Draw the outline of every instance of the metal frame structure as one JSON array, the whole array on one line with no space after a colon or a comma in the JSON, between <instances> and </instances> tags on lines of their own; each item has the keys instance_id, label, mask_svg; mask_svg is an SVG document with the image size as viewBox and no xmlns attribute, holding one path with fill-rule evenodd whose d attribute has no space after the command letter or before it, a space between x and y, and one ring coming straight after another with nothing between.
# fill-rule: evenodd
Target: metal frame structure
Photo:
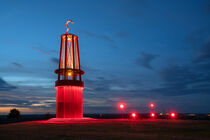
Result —
<instances>
[{"instance_id":1,"label":"metal frame structure","mask_svg":"<svg viewBox=\"0 0 210 140\"><path fill-rule=\"evenodd\" d=\"M74 35L69 33L70 34L63 34L61 37L60 55L59 64L59 69L56 70L55 73L58 74L58 79L56 82L56 86L59 86L63 84L66 85L64 84L70 85L75 83L77 85L84 86L84 83L82 82L81 75L85 74L83 73L85 72L80 69L80 60L78 40L78 36Z\"/></svg>"},{"instance_id":2,"label":"metal frame structure","mask_svg":"<svg viewBox=\"0 0 210 140\"><path fill-rule=\"evenodd\" d=\"M68 33L69 28L67 24L73 21L67 21L66 25L67 29L66 34L61 35L60 57L59 62L59 68L54 72L58 75L58 79L55 83L57 97L56 98L56 117L59 118L82 118L83 116L83 111L82 107L83 103L83 94L84 82L83 82L81 77L84 73L85 72L80 69L80 58L79 51L78 36Z\"/></svg>"}]
</instances>

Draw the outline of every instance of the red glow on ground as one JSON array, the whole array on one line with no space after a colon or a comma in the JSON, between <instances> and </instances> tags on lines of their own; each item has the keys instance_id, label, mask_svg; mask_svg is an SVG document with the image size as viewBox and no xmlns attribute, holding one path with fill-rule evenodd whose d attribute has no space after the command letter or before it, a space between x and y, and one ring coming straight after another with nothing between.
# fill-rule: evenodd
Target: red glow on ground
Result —
<instances>
[{"instance_id":1,"label":"red glow on ground","mask_svg":"<svg viewBox=\"0 0 210 140\"><path fill-rule=\"evenodd\" d=\"M99 119L87 118L77 119L61 118L53 118L49 120L32 121L27 122L23 122L23 123L34 124L32 123L48 124L90 124L103 123L107 123L120 122L129 123L133 121L130 119ZM147 120L148 121L154 121L152 120ZM141 120L141 121L145 121L145 120Z\"/></svg>"},{"instance_id":2,"label":"red glow on ground","mask_svg":"<svg viewBox=\"0 0 210 140\"><path fill-rule=\"evenodd\" d=\"M150 115L153 119L155 117L155 113L151 113Z\"/></svg>"},{"instance_id":3,"label":"red glow on ground","mask_svg":"<svg viewBox=\"0 0 210 140\"><path fill-rule=\"evenodd\" d=\"M83 90L83 87L75 86L60 86L56 87L57 100L56 101L56 118L82 118L83 116L83 98L82 94Z\"/></svg>"},{"instance_id":4,"label":"red glow on ground","mask_svg":"<svg viewBox=\"0 0 210 140\"><path fill-rule=\"evenodd\" d=\"M152 108L156 107L155 106L155 104L154 103L150 103L149 107L150 106Z\"/></svg>"}]
</instances>

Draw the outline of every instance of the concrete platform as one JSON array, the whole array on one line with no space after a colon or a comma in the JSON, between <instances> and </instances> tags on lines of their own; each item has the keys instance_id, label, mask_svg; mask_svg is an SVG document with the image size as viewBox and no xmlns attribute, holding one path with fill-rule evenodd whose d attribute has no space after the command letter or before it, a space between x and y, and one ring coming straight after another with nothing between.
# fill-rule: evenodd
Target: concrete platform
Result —
<instances>
[{"instance_id":1,"label":"concrete platform","mask_svg":"<svg viewBox=\"0 0 210 140\"><path fill-rule=\"evenodd\" d=\"M62 123L66 124L67 123L102 123L115 121L113 122L121 121L119 122L126 121L138 121L134 119L99 119L84 117L86 118L52 118L48 120L33 121L27 122L29 123L33 122L34 123L56 123L54 124L58 123L62 124Z\"/></svg>"},{"instance_id":2,"label":"concrete platform","mask_svg":"<svg viewBox=\"0 0 210 140\"><path fill-rule=\"evenodd\" d=\"M85 118L52 118L48 120L42 122L51 123L65 123L80 122L84 122L93 121L97 121L98 119L83 117Z\"/></svg>"}]
</instances>

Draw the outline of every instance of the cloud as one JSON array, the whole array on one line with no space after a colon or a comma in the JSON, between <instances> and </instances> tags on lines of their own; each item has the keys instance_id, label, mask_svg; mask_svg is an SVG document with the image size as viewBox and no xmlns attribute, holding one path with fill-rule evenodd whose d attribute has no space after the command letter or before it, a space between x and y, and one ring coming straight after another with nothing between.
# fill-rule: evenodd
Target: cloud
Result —
<instances>
[{"instance_id":1,"label":"cloud","mask_svg":"<svg viewBox=\"0 0 210 140\"><path fill-rule=\"evenodd\" d=\"M121 2L121 6L120 4L119 7L115 9L117 14L118 14L123 17L125 17L125 16L130 18L131 17L137 18L142 15L144 7L148 6L147 5L147 2L144 0L122 0Z\"/></svg>"},{"instance_id":2,"label":"cloud","mask_svg":"<svg viewBox=\"0 0 210 140\"><path fill-rule=\"evenodd\" d=\"M49 52L39 48L35 47L29 47L32 49L40 53L44 54L49 55Z\"/></svg>"},{"instance_id":3,"label":"cloud","mask_svg":"<svg viewBox=\"0 0 210 140\"><path fill-rule=\"evenodd\" d=\"M189 45L189 47L188 49L192 50L193 54L192 62L193 61L195 63L199 63L203 62L208 61L210 60L210 29L200 29L202 30L198 30L194 32L193 32L186 37L184 41Z\"/></svg>"},{"instance_id":4,"label":"cloud","mask_svg":"<svg viewBox=\"0 0 210 140\"><path fill-rule=\"evenodd\" d=\"M57 65L59 64L59 59L55 57L52 57L51 59L51 63L52 62Z\"/></svg>"},{"instance_id":5,"label":"cloud","mask_svg":"<svg viewBox=\"0 0 210 140\"><path fill-rule=\"evenodd\" d=\"M193 54L190 58L189 62L184 64L180 63L179 65L171 64L168 65L160 70L158 73L160 80L157 84L157 85L145 90L139 89L137 89L136 93L141 92L146 94L148 93L153 97L166 96L164 97L170 96L174 96L197 95L210 95L210 75L209 71L210 67L210 32L207 30L199 30L189 35L185 40L185 42L187 42L190 47L188 48L192 53ZM155 59L157 55L148 55L144 53L142 53L140 57L137 62L138 62L138 64L147 68L152 69L151 65L151 61Z\"/></svg>"},{"instance_id":6,"label":"cloud","mask_svg":"<svg viewBox=\"0 0 210 140\"><path fill-rule=\"evenodd\" d=\"M191 65L187 66L169 66L161 71L160 74L160 75L163 80L163 84L158 88L151 89L153 90L151 91L165 96L176 96L192 94L210 94L210 74L207 74L205 69L201 68L203 67L196 66Z\"/></svg>"},{"instance_id":7,"label":"cloud","mask_svg":"<svg viewBox=\"0 0 210 140\"><path fill-rule=\"evenodd\" d=\"M160 76L163 81L163 83L157 88L155 88L151 89L151 92L162 95L167 96L177 96L188 95L192 94L209 95L210 93L210 75L209 71L210 67L210 32L207 28L206 30L199 30L190 34L185 38L185 42L188 43L189 47L188 50L192 52L193 55L190 58L190 62L184 65L173 65L169 65L165 68L162 69L159 73Z\"/></svg>"},{"instance_id":8,"label":"cloud","mask_svg":"<svg viewBox=\"0 0 210 140\"><path fill-rule=\"evenodd\" d=\"M11 99L0 99L0 103L3 105L6 105L7 107L7 104L13 104L18 105L22 105L22 104L27 102L28 103L30 102L26 100L15 99L15 101L12 97Z\"/></svg>"},{"instance_id":9,"label":"cloud","mask_svg":"<svg viewBox=\"0 0 210 140\"><path fill-rule=\"evenodd\" d=\"M0 41L11 46L17 46L17 43L12 40L2 40Z\"/></svg>"},{"instance_id":10,"label":"cloud","mask_svg":"<svg viewBox=\"0 0 210 140\"><path fill-rule=\"evenodd\" d=\"M151 70L153 70L153 67L151 65L152 60L153 60L158 56L156 55L143 52L141 52L140 57L136 59L136 63L139 65Z\"/></svg>"},{"instance_id":11,"label":"cloud","mask_svg":"<svg viewBox=\"0 0 210 140\"><path fill-rule=\"evenodd\" d=\"M91 37L103 40L107 42L112 44L112 47L116 47L116 41L105 35L99 35L91 32L85 31L79 31L82 33L90 37Z\"/></svg>"},{"instance_id":12,"label":"cloud","mask_svg":"<svg viewBox=\"0 0 210 140\"><path fill-rule=\"evenodd\" d=\"M23 65L19 63L15 62L12 62L11 64L17 67L22 68L23 68Z\"/></svg>"},{"instance_id":13,"label":"cloud","mask_svg":"<svg viewBox=\"0 0 210 140\"><path fill-rule=\"evenodd\" d=\"M145 85L144 81L138 80L136 78L124 81L122 77L119 79L112 78L108 79L103 77L98 77L97 79L93 80L88 79L85 85L87 85L85 92L87 92L88 98L98 97L101 101L104 98L110 99L115 97L119 98L120 97L125 97L132 100L135 98L141 98L148 99L154 98L159 99L163 97L168 98L174 98L183 96L192 95L192 94L197 96L202 95L210 95L210 77L209 68L210 70L209 48L208 33L201 31L199 31L194 34L191 34L186 41L191 45L191 49L194 53L193 57L191 57L191 61L187 64L181 65L173 65L169 64L169 65L163 68L157 73L160 79L157 84L150 80L147 84L152 85L148 88L144 88L141 84ZM151 63L158 55L142 52L136 62L137 64L144 67L148 69L153 69ZM111 103L107 99L106 103ZM195 60L197 61L195 64ZM112 103L115 101L111 101Z\"/></svg>"},{"instance_id":14,"label":"cloud","mask_svg":"<svg viewBox=\"0 0 210 140\"><path fill-rule=\"evenodd\" d=\"M210 2L208 0L206 4L205 2L204 8L205 12L208 12L206 13L210 14Z\"/></svg>"},{"instance_id":15,"label":"cloud","mask_svg":"<svg viewBox=\"0 0 210 140\"><path fill-rule=\"evenodd\" d=\"M128 33L123 31L119 32L117 32L116 35L116 37L120 38L124 38L128 37Z\"/></svg>"},{"instance_id":16,"label":"cloud","mask_svg":"<svg viewBox=\"0 0 210 140\"><path fill-rule=\"evenodd\" d=\"M50 49L46 47L40 43L36 43L31 46L29 47L32 49L38 52L46 55L57 54L57 51L53 50Z\"/></svg>"},{"instance_id":17,"label":"cloud","mask_svg":"<svg viewBox=\"0 0 210 140\"><path fill-rule=\"evenodd\" d=\"M198 49L196 49L195 55L196 55L194 59L194 62L199 62L210 61L210 39L208 42L204 44Z\"/></svg>"},{"instance_id":18,"label":"cloud","mask_svg":"<svg viewBox=\"0 0 210 140\"><path fill-rule=\"evenodd\" d=\"M22 107L31 109L35 112L34 113L40 109L42 109L43 110L38 113L43 113L46 111L50 112L49 111L49 110L54 113L55 111L56 106L56 102L55 97L56 99L55 93L54 95L55 91L53 88L49 88L37 86L38 87L23 86L19 86L18 89L17 89L13 91L0 91L0 109L1 111L2 107ZM25 113L29 113L26 111L22 112Z\"/></svg>"},{"instance_id":19,"label":"cloud","mask_svg":"<svg viewBox=\"0 0 210 140\"><path fill-rule=\"evenodd\" d=\"M1 78L0 79L0 91L7 91L12 90L17 88L17 87L9 84Z\"/></svg>"}]
</instances>

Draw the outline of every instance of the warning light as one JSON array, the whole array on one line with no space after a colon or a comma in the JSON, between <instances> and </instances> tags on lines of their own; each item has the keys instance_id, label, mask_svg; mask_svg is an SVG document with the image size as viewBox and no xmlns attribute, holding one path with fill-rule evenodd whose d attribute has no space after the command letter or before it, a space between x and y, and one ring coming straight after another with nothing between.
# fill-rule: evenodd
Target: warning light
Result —
<instances>
[{"instance_id":1,"label":"warning light","mask_svg":"<svg viewBox=\"0 0 210 140\"><path fill-rule=\"evenodd\" d=\"M132 113L131 116L132 118L136 118L137 114L136 116L136 113Z\"/></svg>"},{"instance_id":2,"label":"warning light","mask_svg":"<svg viewBox=\"0 0 210 140\"><path fill-rule=\"evenodd\" d=\"M123 104L121 104L119 105L120 109L124 109L125 107L125 105Z\"/></svg>"},{"instance_id":3,"label":"warning light","mask_svg":"<svg viewBox=\"0 0 210 140\"><path fill-rule=\"evenodd\" d=\"M170 114L171 118L175 118L176 116L177 115L173 112L171 113Z\"/></svg>"},{"instance_id":4,"label":"warning light","mask_svg":"<svg viewBox=\"0 0 210 140\"><path fill-rule=\"evenodd\" d=\"M125 108L125 104L123 103L119 103L119 108L121 111L121 115L123 120L123 113Z\"/></svg>"},{"instance_id":5,"label":"warning light","mask_svg":"<svg viewBox=\"0 0 210 140\"><path fill-rule=\"evenodd\" d=\"M155 113L152 112L150 115L153 119L155 117Z\"/></svg>"},{"instance_id":6,"label":"warning light","mask_svg":"<svg viewBox=\"0 0 210 140\"><path fill-rule=\"evenodd\" d=\"M149 107L150 106L152 108L156 107L155 106L155 104L154 103L150 103Z\"/></svg>"}]
</instances>

